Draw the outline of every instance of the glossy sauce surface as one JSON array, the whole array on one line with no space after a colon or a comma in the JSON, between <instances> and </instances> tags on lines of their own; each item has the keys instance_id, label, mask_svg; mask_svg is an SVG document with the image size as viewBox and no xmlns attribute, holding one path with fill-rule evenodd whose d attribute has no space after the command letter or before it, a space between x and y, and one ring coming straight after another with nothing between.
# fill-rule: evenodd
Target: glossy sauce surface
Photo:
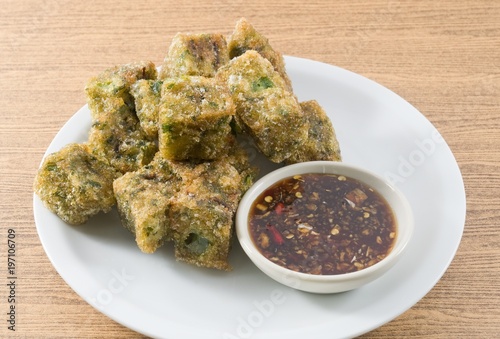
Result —
<instances>
[{"instance_id":1,"label":"glossy sauce surface","mask_svg":"<svg viewBox=\"0 0 500 339\"><path fill-rule=\"evenodd\" d=\"M383 197L371 187L357 180L342 175L318 174L298 175L279 181L262 193L254 202L249 217L249 230L253 241L264 256L279 265L298 272L322 275L334 275L357 271L373 265L386 257L393 247L396 238L397 230L392 210Z\"/></svg>"}]
</instances>

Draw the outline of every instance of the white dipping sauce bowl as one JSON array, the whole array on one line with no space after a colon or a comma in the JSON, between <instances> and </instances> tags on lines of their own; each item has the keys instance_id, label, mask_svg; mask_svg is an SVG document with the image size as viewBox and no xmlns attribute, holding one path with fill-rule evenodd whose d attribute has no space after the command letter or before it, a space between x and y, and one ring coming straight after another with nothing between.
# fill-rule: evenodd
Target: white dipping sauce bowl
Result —
<instances>
[{"instance_id":1,"label":"white dipping sauce bowl","mask_svg":"<svg viewBox=\"0 0 500 339\"><path fill-rule=\"evenodd\" d=\"M246 193L240 202L236 216L236 231L238 239L244 251L255 265L263 272L276 281L287 286L300 290L315 293L338 293L358 288L380 277L396 264L410 241L414 227L414 222L411 207L404 195L384 178L359 167L340 162L324 161L312 161L285 166L268 174L256 182ZM249 229L249 214L255 200L269 187L283 179L290 177L309 173L324 173L342 175L355 179L370 186L384 198L392 209L397 229L395 243L389 254L379 262L371 266L355 272L333 275L318 275L293 271L270 261L262 254L252 240Z\"/></svg>"}]
</instances>

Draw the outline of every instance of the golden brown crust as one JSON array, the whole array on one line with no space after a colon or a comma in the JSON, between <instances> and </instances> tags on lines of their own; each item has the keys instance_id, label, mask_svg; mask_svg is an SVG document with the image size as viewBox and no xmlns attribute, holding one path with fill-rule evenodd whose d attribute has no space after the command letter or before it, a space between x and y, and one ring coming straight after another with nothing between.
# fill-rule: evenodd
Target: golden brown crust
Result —
<instances>
[{"instance_id":1,"label":"golden brown crust","mask_svg":"<svg viewBox=\"0 0 500 339\"><path fill-rule=\"evenodd\" d=\"M340 148L332 122L317 101L313 100L309 101L303 102L300 105L309 123L309 136L306 142L300 147L285 161L287 164L291 164L301 162L321 160L334 161L341 161L341 153Z\"/></svg>"},{"instance_id":2,"label":"golden brown crust","mask_svg":"<svg viewBox=\"0 0 500 339\"><path fill-rule=\"evenodd\" d=\"M141 79L132 85L130 92L134 98L135 108L141 127L149 139L154 140L158 138L158 113L161 95L161 87L164 81L158 80L149 80Z\"/></svg>"},{"instance_id":3,"label":"golden brown crust","mask_svg":"<svg viewBox=\"0 0 500 339\"><path fill-rule=\"evenodd\" d=\"M156 78L157 73L153 62L136 62L107 69L89 81L86 87L87 100L91 111L92 121L92 126L89 136L89 144L93 153L105 158L119 171L123 173L136 170L151 161L157 149L155 140L150 138L142 129L136 114L134 101L130 91L133 84L141 79L151 79Z\"/></svg>"},{"instance_id":4,"label":"golden brown crust","mask_svg":"<svg viewBox=\"0 0 500 339\"><path fill-rule=\"evenodd\" d=\"M123 99L111 97L101 101L100 110L93 110L93 117L92 125L89 135L89 146L92 153L103 158L107 159L112 166L122 173L136 170L150 162L157 150L156 142L149 139L141 128L136 115L132 109L124 103Z\"/></svg>"},{"instance_id":5,"label":"golden brown crust","mask_svg":"<svg viewBox=\"0 0 500 339\"><path fill-rule=\"evenodd\" d=\"M272 161L279 163L291 156L298 146L306 141L308 130L307 122L301 109L294 95L286 90L286 85L283 79L273 68L269 61L255 51L249 50L242 55L231 60L229 64L221 68L215 78L227 85L232 95L236 108L236 119L239 126L244 132L252 137L258 149Z\"/></svg>"},{"instance_id":6,"label":"golden brown crust","mask_svg":"<svg viewBox=\"0 0 500 339\"><path fill-rule=\"evenodd\" d=\"M254 171L247 169L241 172L231 164L247 162L244 151L238 150L232 155L213 161L196 162L192 161L173 161L164 159L159 152L150 164L137 171L125 174L114 182L113 186L119 212L124 226L134 233L138 247L145 253L155 252L166 240L174 240L177 259L199 266L229 270L228 256L232 241L233 221L240 198L253 180Z\"/></svg>"},{"instance_id":7,"label":"golden brown crust","mask_svg":"<svg viewBox=\"0 0 500 339\"><path fill-rule=\"evenodd\" d=\"M153 161L148 165L143 167L137 171L127 173L113 182L113 188L117 203L118 210L123 225L133 233L135 234L136 243L141 250L146 253L152 253L163 244L164 241L171 238L171 231L167 217L167 212L171 205L171 199L177 192L180 188L181 178L176 175L171 166L170 162L157 155Z\"/></svg>"},{"instance_id":8,"label":"golden brown crust","mask_svg":"<svg viewBox=\"0 0 500 339\"><path fill-rule=\"evenodd\" d=\"M115 201L112 189L113 180L120 175L104 160L91 154L86 144L68 144L59 151L51 154L46 157L37 173L34 184L34 190L48 209L55 213L64 221L70 224L76 225L85 223L90 217L100 212L109 212Z\"/></svg>"},{"instance_id":9,"label":"golden brown crust","mask_svg":"<svg viewBox=\"0 0 500 339\"><path fill-rule=\"evenodd\" d=\"M163 157L174 160L187 160L191 159L212 160L223 156L235 141L231 131L230 123L235 113L233 101L226 87L215 80L216 79L196 76L167 79L163 83L159 114L159 149Z\"/></svg>"},{"instance_id":10,"label":"golden brown crust","mask_svg":"<svg viewBox=\"0 0 500 339\"><path fill-rule=\"evenodd\" d=\"M248 50L253 50L258 52L263 57L270 61L276 71L278 72L285 82L285 88L292 93L292 84L286 72L285 63L282 54L272 48L267 38L257 31L255 29L245 18L241 18L237 23L233 33L230 38L228 43L229 55L231 59L239 56L243 54Z\"/></svg>"},{"instance_id":11,"label":"golden brown crust","mask_svg":"<svg viewBox=\"0 0 500 339\"><path fill-rule=\"evenodd\" d=\"M196 198L185 192L180 192L174 201L169 215L173 224L176 228L175 237L175 255L177 260L203 267L219 269L229 271L231 267L228 261L229 252L231 248L233 229L233 212L229 210L222 205L208 198Z\"/></svg>"},{"instance_id":12,"label":"golden brown crust","mask_svg":"<svg viewBox=\"0 0 500 339\"><path fill-rule=\"evenodd\" d=\"M165 79L170 77L189 76L198 76L213 77L218 69L229 61L226 38L221 34L209 34L205 33L199 34L186 34L178 33L173 39L169 48L168 54L165 58L159 77L161 79Z\"/></svg>"},{"instance_id":13,"label":"golden brown crust","mask_svg":"<svg viewBox=\"0 0 500 339\"><path fill-rule=\"evenodd\" d=\"M124 102L133 109L133 99L130 94L130 88L135 82L141 79L157 79L157 72L155 66L152 62L143 61L139 61L109 68L103 71L96 76L89 80L85 88L87 96L87 101L92 113L94 110L99 112L100 108L94 109L95 105L99 105L105 98L122 98Z\"/></svg>"}]
</instances>

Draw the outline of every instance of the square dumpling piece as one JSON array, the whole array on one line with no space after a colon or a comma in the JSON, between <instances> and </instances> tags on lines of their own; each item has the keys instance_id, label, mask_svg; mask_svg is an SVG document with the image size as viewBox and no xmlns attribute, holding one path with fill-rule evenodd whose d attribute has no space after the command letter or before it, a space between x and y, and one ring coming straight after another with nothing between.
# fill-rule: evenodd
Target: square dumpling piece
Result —
<instances>
[{"instance_id":1,"label":"square dumpling piece","mask_svg":"<svg viewBox=\"0 0 500 339\"><path fill-rule=\"evenodd\" d=\"M156 68L152 62L136 62L110 68L102 72L88 82L86 87L87 101L91 112L92 126L89 135L89 145L93 153L107 159L113 167L123 173L136 170L151 161L157 150L156 141L148 136L142 129L135 111L134 100L130 92L132 85L142 79L155 79L157 74Z\"/></svg>"},{"instance_id":2,"label":"square dumpling piece","mask_svg":"<svg viewBox=\"0 0 500 339\"><path fill-rule=\"evenodd\" d=\"M214 78L198 77L193 76L169 79L165 80L163 84L159 112L159 150L163 157L173 160L191 160L195 159L210 160L215 159L227 153L235 139L232 133L230 124L235 112L233 101L226 87L218 83Z\"/></svg>"},{"instance_id":3,"label":"square dumpling piece","mask_svg":"<svg viewBox=\"0 0 500 339\"><path fill-rule=\"evenodd\" d=\"M144 131L140 128L140 124L134 111L119 97L111 97L102 101L99 106L93 110L92 126L89 133L89 147L92 153L104 158L108 160L113 167L122 173L134 171L147 164L152 160L157 150L157 146L155 141L148 138Z\"/></svg>"},{"instance_id":4,"label":"square dumpling piece","mask_svg":"<svg viewBox=\"0 0 500 339\"><path fill-rule=\"evenodd\" d=\"M217 73L216 78L227 85L232 96L236 107L236 121L239 128L251 137L260 151L272 161L278 163L290 157L297 148L307 140L308 132L308 124L295 96L286 89L285 81L273 68L269 61L256 52L251 50L233 59Z\"/></svg>"},{"instance_id":5,"label":"square dumpling piece","mask_svg":"<svg viewBox=\"0 0 500 339\"><path fill-rule=\"evenodd\" d=\"M292 93L292 84L286 72L284 59L282 54L272 48L267 38L257 31L245 18L241 18L237 23L233 33L228 42L229 57L232 59L243 54L248 50L253 50L258 52L261 56L270 61L274 68L285 81L285 88Z\"/></svg>"},{"instance_id":6,"label":"square dumpling piece","mask_svg":"<svg viewBox=\"0 0 500 339\"><path fill-rule=\"evenodd\" d=\"M123 226L131 231L135 236L136 242L141 251L148 253L153 253L162 245L164 241L171 239L171 232L170 221L167 217L171 204L171 198L176 194L180 187L181 180L173 171L169 161L163 159L157 155L153 161L139 170L134 172L130 172L115 180L113 184L114 193L117 201L118 210Z\"/></svg>"},{"instance_id":7,"label":"square dumpling piece","mask_svg":"<svg viewBox=\"0 0 500 339\"><path fill-rule=\"evenodd\" d=\"M229 61L226 38L221 34L186 34L178 33L173 39L169 48L167 56L165 58L159 77L161 79L172 77L187 76L198 76L213 77L218 69Z\"/></svg>"},{"instance_id":8,"label":"square dumpling piece","mask_svg":"<svg viewBox=\"0 0 500 339\"><path fill-rule=\"evenodd\" d=\"M119 176L118 172L103 159L91 154L86 144L68 144L59 151L48 155L44 160L36 176L34 184L34 190L48 209L55 213L64 221L70 224L76 225L85 223L90 217L102 211L107 213L115 203L112 186L113 180Z\"/></svg>"},{"instance_id":9,"label":"square dumpling piece","mask_svg":"<svg viewBox=\"0 0 500 339\"><path fill-rule=\"evenodd\" d=\"M131 86L137 81L141 79L157 79L157 71L154 63L145 61L139 61L109 68L101 72L101 73L89 80L85 88L88 103L92 114L95 107L100 105L102 101L108 98L122 98L124 102L133 109L134 105L133 99L130 93ZM95 110L100 112L99 106Z\"/></svg>"},{"instance_id":10,"label":"square dumpling piece","mask_svg":"<svg viewBox=\"0 0 500 339\"><path fill-rule=\"evenodd\" d=\"M215 268L222 270L231 270L230 266L228 262L228 257L231 245L233 230L233 214L221 204L211 199L195 198L187 194L179 194L173 202L170 211L170 218L175 221L175 253L176 259L182 261L202 267Z\"/></svg>"},{"instance_id":11,"label":"square dumpling piece","mask_svg":"<svg viewBox=\"0 0 500 339\"><path fill-rule=\"evenodd\" d=\"M300 162L324 160L329 161L341 161L341 152L334 128L331 121L324 110L317 101L312 100L310 101L302 102L300 105L309 123L308 138L305 143L294 152L286 161L287 164L291 164Z\"/></svg>"}]
</instances>

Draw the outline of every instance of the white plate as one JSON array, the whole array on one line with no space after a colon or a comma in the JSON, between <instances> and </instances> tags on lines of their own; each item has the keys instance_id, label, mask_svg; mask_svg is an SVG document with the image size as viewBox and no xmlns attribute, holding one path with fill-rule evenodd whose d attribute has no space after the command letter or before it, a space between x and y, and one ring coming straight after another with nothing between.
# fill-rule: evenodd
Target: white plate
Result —
<instances>
[{"instance_id":1,"label":"white plate","mask_svg":"<svg viewBox=\"0 0 500 339\"><path fill-rule=\"evenodd\" d=\"M260 272L245 255L236 241L230 258L235 270L228 273L194 267L175 261L170 243L151 255L141 253L129 232L121 227L116 212L98 216L86 225L78 227L68 226L45 208L35 195L34 212L37 229L47 255L63 279L85 300L106 315L127 327L152 337L171 338L305 338L340 338L357 336L383 325L410 308L434 286L446 270L454 256L460 241L465 221L465 194L461 174L451 151L430 122L410 104L386 88L357 74L323 63L286 56L287 68L300 101L316 99L328 113L335 126L345 162L365 167L375 172L392 178L409 200L415 215L415 234L406 254L396 266L380 279L360 289L336 295L313 295L282 286ZM67 143L85 141L91 124L88 109L85 105L64 126L47 149L47 154L58 150Z\"/></svg>"}]
</instances>

